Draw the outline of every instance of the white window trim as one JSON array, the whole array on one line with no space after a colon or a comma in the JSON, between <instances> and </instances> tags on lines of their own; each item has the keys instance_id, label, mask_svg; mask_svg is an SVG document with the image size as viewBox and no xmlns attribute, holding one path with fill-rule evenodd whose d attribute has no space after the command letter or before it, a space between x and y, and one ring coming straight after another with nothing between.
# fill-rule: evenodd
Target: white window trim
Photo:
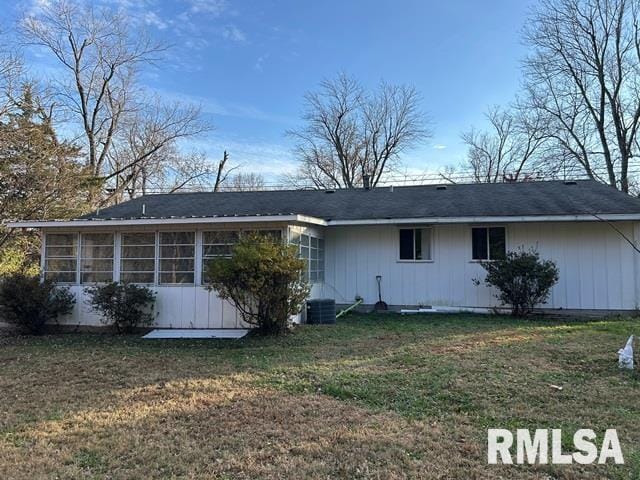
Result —
<instances>
[{"instance_id":1,"label":"white window trim","mask_svg":"<svg viewBox=\"0 0 640 480\"><path fill-rule=\"evenodd\" d=\"M411 264L420 263L435 263L435 229L431 226L398 226L396 233L396 263L407 263ZM400 230L419 230L431 230L430 241L430 247L431 259L400 259ZM413 255L415 258L415 234L414 232Z\"/></svg>"},{"instance_id":2,"label":"white window trim","mask_svg":"<svg viewBox=\"0 0 640 480\"><path fill-rule=\"evenodd\" d=\"M469 229L469 240L470 242L468 250L471 258L469 262L470 263L494 262L495 259L489 259L490 248L488 234L488 230L491 228L503 228L505 233L505 253L509 252L509 230L506 225L496 224L489 224L485 225L472 225ZM487 259L484 260L480 259L473 259L473 229L477 229L480 228L487 228Z\"/></svg>"}]
</instances>

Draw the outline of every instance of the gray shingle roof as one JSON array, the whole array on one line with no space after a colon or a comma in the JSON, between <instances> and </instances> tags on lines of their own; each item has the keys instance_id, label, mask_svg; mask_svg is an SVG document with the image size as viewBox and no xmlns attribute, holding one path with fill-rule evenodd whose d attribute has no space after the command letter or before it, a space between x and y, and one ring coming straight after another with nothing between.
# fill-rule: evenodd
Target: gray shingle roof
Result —
<instances>
[{"instance_id":1,"label":"gray shingle roof","mask_svg":"<svg viewBox=\"0 0 640 480\"><path fill-rule=\"evenodd\" d=\"M579 215L590 214L640 214L640 199L625 194L605 185L589 180L583 180L570 184L560 181L490 184L469 184L447 185L445 189L435 185L399 187L381 187L369 190L360 189L340 190L330 193L324 191L302 190L248 192L212 192L148 195L89 214L84 219L120 219L186 217L210 217L299 214L330 220L367 220L374 219L506 216ZM145 216L141 214L145 204Z\"/></svg>"}]
</instances>

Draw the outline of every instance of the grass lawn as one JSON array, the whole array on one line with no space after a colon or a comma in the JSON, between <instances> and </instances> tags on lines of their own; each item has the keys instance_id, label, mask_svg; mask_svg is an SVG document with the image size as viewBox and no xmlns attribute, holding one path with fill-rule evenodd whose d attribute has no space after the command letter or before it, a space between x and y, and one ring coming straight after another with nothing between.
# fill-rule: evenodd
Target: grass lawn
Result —
<instances>
[{"instance_id":1,"label":"grass lawn","mask_svg":"<svg viewBox=\"0 0 640 480\"><path fill-rule=\"evenodd\" d=\"M0 478L114 478L465 478L640 478L640 374L618 371L616 353L631 333L640 334L639 320L563 321L518 321L507 318L471 316L440 316L354 315L333 326L304 326L284 338L251 338L238 341L145 340L137 338L79 334L0 339ZM579 428L592 428L599 434L598 444L605 429L616 427L626 460L625 466L486 466L486 428L563 428L567 448L572 447L572 433ZM550 387L550 383L563 386L562 392Z\"/></svg>"}]
</instances>

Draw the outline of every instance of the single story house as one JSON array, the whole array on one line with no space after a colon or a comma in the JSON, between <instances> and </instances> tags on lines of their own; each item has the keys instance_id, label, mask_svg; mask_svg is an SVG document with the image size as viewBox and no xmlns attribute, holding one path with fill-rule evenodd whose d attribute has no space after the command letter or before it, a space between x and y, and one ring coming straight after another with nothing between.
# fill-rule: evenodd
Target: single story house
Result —
<instances>
[{"instance_id":1,"label":"single story house","mask_svg":"<svg viewBox=\"0 0 640 480\"><path fill-rule=\"evenodd\" d=\"M84 287L95 282L118 281L147 284L157 291L156 326L168 328L235 328L244 326L234 308L203 287L203 265L207 259L230 254L233 244L243 232L261 230L298 246L301 257L306 260L312 298L334 298L338 304L351 304L358 295L371 305L378 300L377 276L381 276L382 297L391 307L412 306L491 307L500 305L491 289L473 282L485 274L478 262L499 257L516 248L536 248L542 257L556 261L560 277L544 309L636 310L640 303L640 256L629 242L640 242L640 200L592 180L484 184L436 185L339 190L301 190L248 192L184 193L143 196L73 220L11 222L10 227L42 229L42 275L71 287L79 301L65 324L99 325L99 320L85 303Z\"/></svg>"}]
</instances>

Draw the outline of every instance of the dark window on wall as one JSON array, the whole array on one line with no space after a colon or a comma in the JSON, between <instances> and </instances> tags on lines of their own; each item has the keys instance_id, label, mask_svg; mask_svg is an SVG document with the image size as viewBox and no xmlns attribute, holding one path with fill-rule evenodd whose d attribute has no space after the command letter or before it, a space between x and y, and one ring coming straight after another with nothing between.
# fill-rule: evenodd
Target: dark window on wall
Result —
<instances>
[{"instance_id":1,"label":"dark window on wall","mask_svg":"<svg viewBox=\"0 0 640 480\"><path fill-rule=\"evenodd\" d=\"M489 229L489 259L504 259L506 255L506 242L505 227L494 227Z\"/></svg>"},{"instance_id":2,"label":"dark window on wall","mask_svg":"<svg viewBox=\"0 0 640 480\"><path fill-rule=\"evenodd\" d=\"M506 232L504 227L472 227L472 260L495 260L505 258L506 254Z\"/></svg>"},{"instance_id":3,"label":"dark window on wall","mask_svg":"<svg viewBox=\"0 0 640 480\"><path fill-rule=\"evenodd\" d=\"M401 229L399 234L400 242L400 260L413 260L414 238L414 229Z\"/></svg>"},{"instance_id":4,"label":"dark window on wall","mask_svg":"<svg viewBox=\"0 0 640 480\"><path fill-rule=\"evenodd\" d=\"M432 258L431 246L432 236L432 232L431 228L420 228L416 229L399 229L399 260L431 260Z\"/></svg>"}]
</instances>

